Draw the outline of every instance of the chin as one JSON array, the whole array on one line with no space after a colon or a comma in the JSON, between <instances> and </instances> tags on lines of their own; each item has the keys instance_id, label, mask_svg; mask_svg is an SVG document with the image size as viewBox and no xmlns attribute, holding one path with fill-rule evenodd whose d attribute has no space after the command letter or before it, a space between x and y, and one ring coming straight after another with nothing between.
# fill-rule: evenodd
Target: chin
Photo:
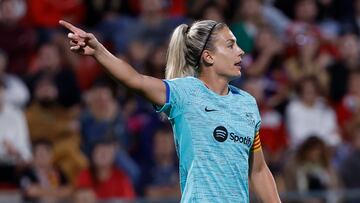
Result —
<instances>
[{"instance_id":1,"label":"chin","mask_svg":"<svg viewBox=\"0 0 360 203\"><path fill-rule=\"evenodd\" d=\"M242 74L240 70L238 69L234 75L234 77L240 77Z\"/></svg>"},{"instance_id":2,"label":"chin","mask_svg":"<svg viewBox=\"0 0 360 203\"><path fill-rule=\"evenodd\" d=\"M239 71L240 72L230 75L229 76L229 81L239 78L241 76L241 72Z\"/></svg>"}]
</instances>

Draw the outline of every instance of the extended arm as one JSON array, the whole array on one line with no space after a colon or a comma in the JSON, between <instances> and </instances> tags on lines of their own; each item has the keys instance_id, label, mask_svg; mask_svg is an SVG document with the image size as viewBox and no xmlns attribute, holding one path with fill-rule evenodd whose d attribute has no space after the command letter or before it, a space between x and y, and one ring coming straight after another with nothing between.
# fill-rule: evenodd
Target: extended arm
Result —
<instances>
[{"instance_id":1,"label":"extended arm","mask_svg":"<svg viewBox=\"0 0 360 203\"><path fill-rule=\"evenodd\" d=\"M250 181L256 193L260 198L262 202L269 203L277 203L281 202L278 193L275 183L274 179L270 171L265 162L262 150L257 150L259 151L253 152L251 153L250 160Z\"/></svg>"},{"instance_id":2,"label":"extended arm","mask_svg":"<svg viewBox=\"0 0 360 203\"><path fill-rule=\"evenodd\" d=\"M99 42L97 40L93 34L86 32L80 29L65 21L60 21L61 26L62 25L71 31L68 35L70 42L71 47L69 48L74 52L83 55L93 56L104 68L108 72L115 78L124 85L129 88L137 92L142 95L152 103L160 106L164 104L166 100L166 87L160 79L139 74L133 67L124 61L117 58L112 54Z\"/></svg>"}]
</instances>

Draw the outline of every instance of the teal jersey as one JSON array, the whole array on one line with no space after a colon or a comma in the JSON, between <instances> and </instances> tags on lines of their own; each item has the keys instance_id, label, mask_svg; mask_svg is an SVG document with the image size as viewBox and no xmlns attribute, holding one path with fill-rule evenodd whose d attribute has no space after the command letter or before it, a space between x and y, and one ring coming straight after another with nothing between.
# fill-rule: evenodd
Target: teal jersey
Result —
<instances>
[{"instance_id":1,"label":"teal jersey","mask_svg":"<svg viewBox=\"0 0 360 203\"><path fill-rule=\"evenodd\" d=\"M219 95L207 88L199 79L192 77L164 80L167 91L167 102L157 110L163 112L167 115L173 127L175 144L179 159L180 183L182 195L181 202L222 202L249 202L248 176L249 164L249 155L256 145L256 149L260 149L260 142L258 136L258 132L260 125L260 115L254 98L249 94L233 86L229 85L229 93L224 96Z\"/></svg>"}]
</instances>

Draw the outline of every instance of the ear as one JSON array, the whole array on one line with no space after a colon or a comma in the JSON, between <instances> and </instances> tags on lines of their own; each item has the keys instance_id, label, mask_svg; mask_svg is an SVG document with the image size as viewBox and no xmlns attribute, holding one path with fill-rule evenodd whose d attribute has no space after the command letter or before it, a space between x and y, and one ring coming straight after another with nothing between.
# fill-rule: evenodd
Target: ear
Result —
<instances>
[{"instance_id":1,"label":"ear","mask_svg":"<svg viewBox=\"0 0 360 203\"><path fill-rule=\"evenodd\" d=\"M212 65L214 62L214 57L210 51L206 50L204 50L202 57L204 64L206 64L208 66Z\"/></svg>"}]
</instances>

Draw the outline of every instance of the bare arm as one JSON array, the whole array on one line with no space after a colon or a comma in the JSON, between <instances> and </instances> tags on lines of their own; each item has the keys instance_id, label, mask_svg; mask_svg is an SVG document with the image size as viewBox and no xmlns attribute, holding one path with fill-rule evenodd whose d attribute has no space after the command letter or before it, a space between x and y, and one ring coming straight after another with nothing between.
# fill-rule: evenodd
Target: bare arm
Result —
<instances>
[{"instance_id":1,"label":"bare arm","mask_svg":"<svg viewBox=\"0 0 360 203\"><path fill-rule=\"evenodd\" d=\"M55 189L49 188L43 188L37 184L32 184L26 189L26 193L28 197L35 198L44 198L48 197L57 199L61 199L70 197L72 190L73 189L69 186L60 186L60 187Z\"/></svg>"},{"instance_id":2,"label":"bare arm","mask_svg":"<svg viewBox=\"0 0 360 203\"><path fill-rule=\"evenodd\" d=\"M154 104L161 106L165 103L166 99L166 90L165 86L161 80L156 78L147 76L140 74L130 65L124 61L117 58L112 54L99 42L97 40L93 34L87 33L84 31L65 21L58 22L72 32L67 35L70 40L70 50L74 52L82 55L86 55L93 56L104 68L108 72L115 78L124 85L129 88L144 96L148 100Z\"/></svg>"},{"instance_id":3,"label":"bare arm","mask_svg":"<svg viewBox=\"0 0 360 203\"><path fill-rule=\"evenodd\" d=\"M274 179L270 171L265 162L263 155L262 150L261 150L251 153L250 160L250 181L256 193L260 198L263 202L273 203L277 202L277 203L281 202L278 193L275 183Z\"/></svg>"}]
</instances>

